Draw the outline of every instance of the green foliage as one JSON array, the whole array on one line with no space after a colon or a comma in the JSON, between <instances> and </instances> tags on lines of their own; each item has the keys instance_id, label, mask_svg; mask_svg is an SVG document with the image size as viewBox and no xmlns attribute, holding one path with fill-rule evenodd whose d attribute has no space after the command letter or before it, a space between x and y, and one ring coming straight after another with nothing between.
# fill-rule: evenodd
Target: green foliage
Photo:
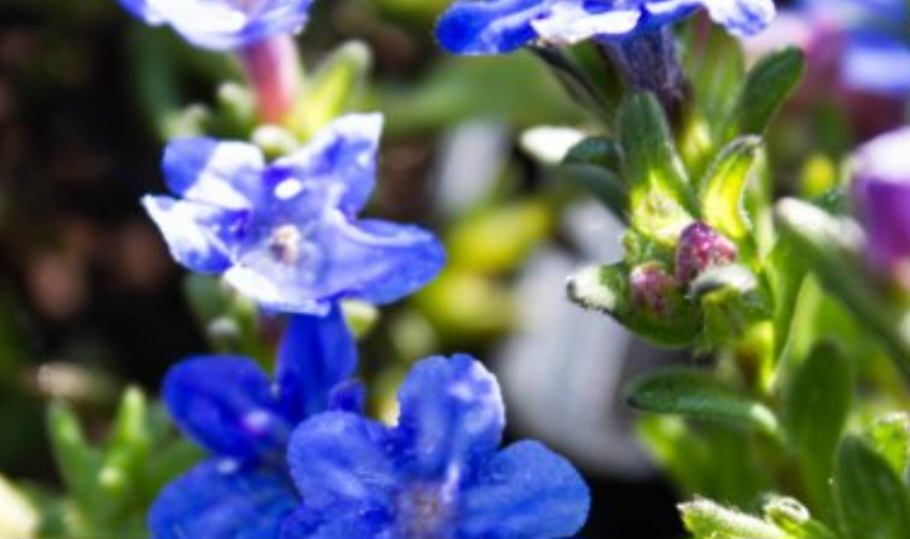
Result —
<instances>
[{"instance_id":1,"label":"green foliage","mask_svg":"<svg viewBox=\"0 0 910 539\"><path fill-rule=\"evenodd\" d=\"M633 382L627 389L627 401L631 406L643 410L657 413L682 415L693 419L717 422L741 428L759 431L774 437L780 436L778 421L773 412L761 403L750 399L736 388L728 386L720 382L708 372L695 370L673 370L644 376Z\"/></svg>"},{"instance_id":2,"label":"green foliage","mask_svg":"<svg viewBox=\"0 0 910 539\"><path fill-rule=\"evenodd\" d=\"M833 480L833 491L841 529L846 539L898 539L910 537L910 495L900 478L891 467L886 459L860 438L850 436L843 441L838 451Z\"/></svg>"},{"instance_id":3,"label":"green foliage","mask_svg":"<svg viewBox=\"0 0 910 539\"><path fill-rule=\"evenodd\" d=\"M788 47L764 57L752 68L742 86L732 114L730 131L734 137L740 134L763 134L772 118L795 88L800 80L805 68L805 61L803 53L795 47Z\"/></svg>"},{"instance_id":4,"label":"green foliage","mask_svg":"<svg viewBox=\"0 0 910 539\"><path fill-rule=\"evenodd\" d=\"M64 514L56 519L53 513L58 504L46 503L47 512L39 536L51 539L142 539L146 537L145 518L149 506L160 488L178 474L189 468L201 455L200 451L185 441L175 439L162 413L149 410L144 396L138 389L129 389L124 394L112 426L105 440L99 445L90 444L72 409L62 402L51 406L48 413L48 430L59 469L65 484L67 496L59 506Z\"/></svg>"},{"instance_id":5,"label":"green foliage","mask_svg":"<svg viewBox=\"0 0 910 539\"><path fill-rule=\"evenodd\" d=\"M617 116L617 130L623 153L623 175L629 187L631 224L639 232L662 245L674 246L681 230L693 220L693 203L687 175L676 149L673 138L660 105L653 95L645 93L631 94L621 103Z\"/></svg>"},{"instance_id":6,"label":"green foliage","mask_svg":"<svg viewBox=\"0 0 910 539\"><path fill-rule=\"evenodd\" d=\"M853 387L852 364L840 348L822 340L786 380L783 408L783 422L792 447L796 452L799 468L811 499L824 515L830 514L829 478L832 472L836 447L846 424L850 406Z\"/></svg>"}]
</instances>

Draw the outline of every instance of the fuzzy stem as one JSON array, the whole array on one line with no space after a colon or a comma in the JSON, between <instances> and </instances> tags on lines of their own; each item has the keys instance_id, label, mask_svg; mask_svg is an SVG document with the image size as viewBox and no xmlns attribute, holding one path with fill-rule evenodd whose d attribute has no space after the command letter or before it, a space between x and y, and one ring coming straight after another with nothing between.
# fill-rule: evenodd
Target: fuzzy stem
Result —
<instances>
[{"instance_id":1,"label":"fuzzy stem","mask_svg":"<svg viewBox=\"0 0 910 539\"><path fill-rule=\"evenodd\" d=\"M255 92L260 119L269 123L282 123L293 107L296 95L301 85L302 76L297 48L292 36L288 34L268 38L246 46L239 51L239 55L251 85Z\"/></svg>"}]
</instances>

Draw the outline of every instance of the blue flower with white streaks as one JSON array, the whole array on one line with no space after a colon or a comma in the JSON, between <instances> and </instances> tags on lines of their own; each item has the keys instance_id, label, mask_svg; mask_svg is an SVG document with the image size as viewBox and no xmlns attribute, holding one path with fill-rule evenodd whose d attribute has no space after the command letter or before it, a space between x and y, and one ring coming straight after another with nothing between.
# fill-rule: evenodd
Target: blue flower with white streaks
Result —
<instances>
[{"instance_id":1,"label":"blue flower with white streaks","mask_svg":"<svg viewBox=\"0 0 910 539\"><path fill-rule=\"evenodd\" d=\"M570 44L590 38L614 41L623 40L685 18L701 7L705 8L713 20L727 28L731 33L741 36L753 35L763 29L774 16L775 8L772 0L457 0L439 20L436 32L437 38L443 47L456 54L498 54L512 51L535 42L555 45Z\"/></svg>"},{"instance_id":2,"label":"blue flower with white streaks","mask_svg":"<svg viewBox=\"0 0 910 539\"><path fill-rule=\"evenodd\" d=\"M170 413L181 430L211 453L211 457L167 486L153 504L148 520L153 539L217 538L222 539L260 539L277 538L284 521L299 503L284 463L288 440L293 430L303 419L327 410L358 410L362 408L362 388L350 379L356 368L356 348L339 309L336 305L326 317L299 315L291 317L279 348L275 380L271 380L251 359L228 356L206 356L191 358L173 367L164 380L163 397Z\"/></svg>"},{"instance_id":3,"label":"blue flower with white streaks","mask_svg":"<svg viewBox=\"0 0 910 539\"><path fill-rule=\"evenodd\" d=\"M588 488L570 463L538 442L522 441L499 450L504 422L503 404L495 378L470 356L457 355L452 358L434 357L418 362L399 391L400 414L397 426L389 427L354 413L334 411L316 415L302 423L293 433L288 452L288 466L303 503L286 522L279 539L551 539L573 536L585 522L590 504Z\"/></svg>"},{"instance_id":4,"label":"blue flower with white streaks","mask_svg":"<svg viewBox=\"0 0 910 539\"><path fill-rule=\"evenodd\" d=\"M151 25L170 25L188 41L196 46L218 50L227 50L247 46L275 35L296 32L306 24L309 10L313 0L118 0L128 11Z\"/></svg>"},{"instance_id":5,"label":"blue flower with white streaks","mask_svg":"<svg viewBox=\"0 0 910 539\"><path fill-rule=\"evenodd\" d=\"M268 164L257 146L238 142L221 142L207 138L176 139L168 145L162 165L169 189L175 196L145 195L143 205L161 230L174 258L192 271L223 274L228 283L266 308L279 311L320 314L335 300L351 297L379 304L391 302L417 290L436 275L444 263L444 249L433 235L419 227L355 218L373 190L376 173L376 159L382 120L379 114L349 115L332 122L301 150Z\"/></svg>"}]
</instances>

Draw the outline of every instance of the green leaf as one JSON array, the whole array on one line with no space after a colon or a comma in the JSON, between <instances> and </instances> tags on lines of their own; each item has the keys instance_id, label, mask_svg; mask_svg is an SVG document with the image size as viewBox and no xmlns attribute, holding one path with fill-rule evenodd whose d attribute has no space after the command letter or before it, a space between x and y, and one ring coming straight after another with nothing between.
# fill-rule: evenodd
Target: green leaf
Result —
<instances>
[{"instance_id":1,"label":"green leaf","mask_svg":"<svg viewBox=\"0 0 910 539\"><path fill-rule=\"evenodd\" d=\"M833 483L834 497L842 530L846 539L905 539L910 536L910 497L901 480L891 468L888 462L862 439L850 436L844 439L838 452Z\"/></svg>"},{"instance_id":2,"label":"green leaf","mask_svg":"<svg viewBox=\"0 0 910 539\"><path fill-rule=\"evenodd\" d=\"M584 164L562 164L555 168L556 174L568 180L581 186L593 195L619 219L627 222L629 210L629 199L627 190L620 177L609 169L594 165Z\"/></svg>"},{"instance_id":3,"label":"green leaf","mask_svg":"<svg viewBox=\"0 0 910 539\"><path fill-rule=\"evenodd\" d=\"M622 165L622 150L618 142L611 138L594 136L586 138L572 147L567 153L563 160L563 164L574 164L595 165L607 169L617 175Z\"/></svg>"},{"instance_id":4,"label":"green leaf","mask_svg":"<svg viewBox=\"0 0 910 539\"><path fill-rule=\"evenodd\" d=\"M821 341L802 364L798 365L790 377L784 378L788 383L784 389L783 420L789 439L795 448L800 470L812 500L825 516L830 513L830 495L828 483L833 468L835 451L847 420L853 387L852 364L839 347L827 341Z\"/></svg>"},{"instance_id":5,"label":"green leaf","mask_svg":"<svg viewBox=\"0 0 910 539\"><path fill-rule=\"evenodd\" d=\"M764 57L751 69L743 85L734 108L732 118L733 125L731 136L742 134L760 134L764 132L775 114L796 87L805 69L805 61L803 53L797 47L787 47Z\"/></svg>"},{"instance_id":6,"label":"green leaf","mask_svg":"<svg viewBox=\"0 0 910 539\"><path fill-rule=\"evenodd\" d=\"M617 129L624 157L624 176L629 185L631 222L635 229L665 246L674 246L683 228L692 221L694 203L685 169L679 156L663 111L657 99L649 93L636 93L626 97L619 107Z\"/></svg>"},{"instance_id":7,"label":"green leaf","mask_svg":"<svg viewBox=\"0 0 910 539\"><path fill-rule=\"evenodd\" d=\"M747 180L763 143L758 136L745 136L732 141L718 155L699 184L699 196L704 220L710 225L742 247L746 246L745 241L750 237L751 227L743 203Z\"/></svg>"},{"instance_id":8,"label":"green leaf","mask_svg":"<svg viewBox=\"0 0 910 539\"><path fill-rule=\"evenodd\" d=\"M774 355L775 361L779 362L782 354L790 339L790 333L795 322L794 315L807 273L807 266L802 256L798 256L798 248L789 236L781 236L777 241L762 265L765 271L773 298L774 310L773 318L774 336Z\"/></svg>"},{"instance_id":9,"label":"green leaf","mask_svg":"<svg viewBox=\"0 0 910 539\"><path fill-rule=\"evenodd\" d=\"M151 442L147 419L147 406L144 394L136 387L125 390L107 445L107 449L98 476L99 487L109 503L105 510L110 514L114 514L127 508L136 501L135 497L144 485L137 484L136 479L142 476L142 469L147 463L151 448Z\"/></svg>"},{"instance_id":10,"label":"green leaf","mask_svg":"<svg viewBox=\"0 0 910 539\"><path fill-rule=\"evenodd\" d=\"M358 41L349 41L336 49L318 68L314 75L305 82L305 88L291 115L289 128L302 138L307 139L332 120L343 113L352 109L363 90L372 62L372 57L369 47Z\"/></svg>"},{"instance_id":11,"label":"green leaf","mask_svg":"<svg viewBox=\"0 0 910 539\"><path fill-rule=\"evenodd\" d=\"M48 431L53 451L61 474L75 500L83 509L96 514L103 509L104 502L98 490L97 480L101 465L101 456L87 444L81 427L77 419L68 406L62 402L52 404L48 411Z\"/></svg>"},{"instance_id":12,"label":"green leaf","mask_svg":"<svg viewBox=\"0 0 910 539\"><path fill-rule=\"evenodd\" d=\"M720 382L709 373L702 371L686 369L661 372L645 376L634 381L627 389L627 401L632 407L649 412L679 415L694 419L715 422L741 428L763 432L775 438L779 436L779 425L774 413L764 405L747 397L743 393Z\"/></svg>"},{"instance_id":13,"label":"green leaf","mask_svg":"<svg viewBox=\"0 0 910 539\"><path fill-rule=\"evenodd\" d=\"M910 464L910 415L905 412L895 412L876 419L865 431L864 435L866 439L885 459L899 476L906 477L908 472L908 464Z\"/></svg>"},{"instance_id":14,"label":"green leaf","mask_svg":"<svg viewBox=\"0 0 910 539\"><path fill-rule=\"evenodd\" d=\"M792 539L791 536L773 524L734 509L728 508L709 500L704 499L678 505L687 530L693 534L696 539Z\"/></svg>"},{"instance_id":15,"label":"green leaf","mask_svg":"<svg viewBox=\"0 0 910 539\"><path fill-rule=\"evenodd\" d=\"M587 267L579 271L568 280L567 291L570 300L587 309L596 310L608 314L634 333L651 342L666 347L688 347L694 340L700 328L700 317L688 311L688 307L680 292L674 297L665 298L670 310L665 316L659 317L639 312L631 300L631 293L628 278L628 267L623 263L611 265Z\"/></svg>"},{"instance_id":16,"label":"green leaf","mask_svg":"<svg viewBox=\"0 0 910 539\"><path fill-rule=\"evenodd\" d=\"M862 241L862 233L857 224L846 218L837 218L810 204L793 199L784 199L776 205L776 216L783 232L794 244L794 249L816 275L826 290L838 298L886 347L890 356L903 371L905 375L910 376L910 334L901 328L902 310L891 303L889 298L868 277L860 257Z\"/></svg>"}]
</instances>

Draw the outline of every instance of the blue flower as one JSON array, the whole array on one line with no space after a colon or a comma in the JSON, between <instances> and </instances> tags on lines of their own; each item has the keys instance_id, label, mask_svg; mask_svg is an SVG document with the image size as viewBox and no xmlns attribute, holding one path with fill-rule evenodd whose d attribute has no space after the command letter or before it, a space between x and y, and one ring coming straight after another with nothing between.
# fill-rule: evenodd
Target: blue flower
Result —
<instances>
[{"instance_id":1,"label":"blue flower","mask_svg":"<svg viewBox=\"0 0 910 539\"><path fill-rule=\"evenodd\" d=\"M331 409L360 409L363 391L350 378L356 368L356 348L338 308L334 306L326 318L298 315L291 318L279 348L276 378L274 382L251 360L239 357L209 356L191 358L172 368L165 378L163 396L170 413L181 430L211 453L211 457L166 487L154 503L149 516L149 523L154 539L184 539L188 537L216 539L255 539L276 538L284 521L299 503L290 481L284 462L288 439L295 426L308 416Z\"/></svg>"},{"instance_id":2,"label":"blue flower","mask_svg":"<svg viewBox=\"0 0 910 539\"><path fill-rule=\"evenodd\" d=\"M153 25L167 24L172 27L188 41L197 46L219 50L227 50L250 45L274 35L295 32L306 24L309 10L313 0L118 0L126 9L147 23Z\"/></svg>"},{"instance_id":3,"label":"blue flower","mask_svg":"<svg viewBox=\"0 0 910 539\"><path fill-rule=\"evenodd\" d=\"M258 147L241 142L221 142L206 138L177 139L169 144L162 163L169 189L180 198L148 195L142 199L145 207L162 232L174 259L195 272L222 273L230 284L265 307L281 311L322 314L335 299L353 297L380 304L394 301L420 288L437 274L444 262L444 250L432 234L420 228L376 220L356 220L355 215L365 204L374 186L381 115L350 115L334 121L300 151L266 165Z\"/></svg>"},{"instance_id":4,"label":"blue flower","mask_svg":"<svg viewBox=\"0 0 910 539\"><path fill-rule=\"evenodd\" d=\"M622 40L682 19L702 7L706 8L712 19L726 27L731 33L741 36L752 35L763 29L774 16L775 10L772 0L457 0L440 19L436 34L443 47L456 54L496 54L510 52L534 42L556 45L571 44L590 38L596 38L609 41Z\"/></svg>"},{"instance_id":5,"label":"blue flower","mask_svg":"<svg viewBox=\"0 0 910 539\"><path fill-rule=\"evenodd\" d=\"M494 377L470 356L458 355L450 359L435 357L418 362L398 392L401 410L397 426L391 428L350 412L334 411L313 416L298 427L292 436L288 453L290 471L303 502L284 525L280 539L547 539L572 536L584 523L589 507L589 492L579 473L565 460L537 442L523 441L499 450L505 415L499 389Z\"/></svg>"},{"instance_id":6,"label":"blue flower","mask_svg":"<svg viewBox=\"0 0 910 539\"><path fill-rule=\"evenodd\" d=\"M802 12L822 34L817 38L822 46L825 41L843 48L840 54L840 82L846 88L905 98L910 91L910 5L904 0L803 0L799 7Z\"/></svg>"}]
</instances>

